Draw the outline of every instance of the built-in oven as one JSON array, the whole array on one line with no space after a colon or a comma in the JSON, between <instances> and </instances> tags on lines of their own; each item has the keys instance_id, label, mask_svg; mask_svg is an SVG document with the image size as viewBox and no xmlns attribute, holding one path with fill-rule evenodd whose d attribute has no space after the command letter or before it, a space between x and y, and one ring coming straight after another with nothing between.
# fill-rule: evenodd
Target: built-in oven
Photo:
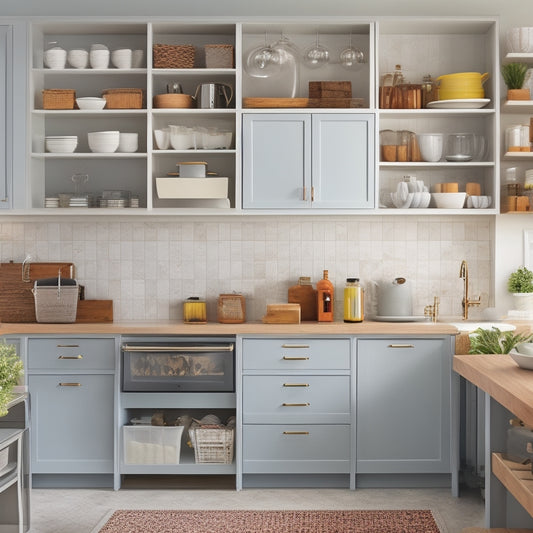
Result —
<instances>
[{"instance_id":1,"label":"built-in oven","mask_svg":"<svg viewBox=\"0 0 533 533\"><path fill-rule=\"evenodd\" d=\"M158 339L124 340L121 346L122 364L122 391L129 392L233 392L235 388L235 345L234 338L171 340Z\"/></svg>"}]
</instances>

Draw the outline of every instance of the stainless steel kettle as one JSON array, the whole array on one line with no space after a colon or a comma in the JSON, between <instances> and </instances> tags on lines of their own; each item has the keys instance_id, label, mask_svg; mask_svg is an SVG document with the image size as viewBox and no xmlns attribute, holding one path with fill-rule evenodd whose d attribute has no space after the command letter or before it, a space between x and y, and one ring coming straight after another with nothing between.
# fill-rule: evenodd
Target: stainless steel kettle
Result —
<instances>
[{"instance_id":1,"label":"stainless steel kettle","mask_svg":"<svg viewBox=\"0 0 533 533\"><path fill-rule=\"evenodd\" d=\"M220 83L204 83L197 86L194 97L197 103L198 108L206 109L229 108L233 97L233 89L230 84Z\"/></svg>"}]
</instances>

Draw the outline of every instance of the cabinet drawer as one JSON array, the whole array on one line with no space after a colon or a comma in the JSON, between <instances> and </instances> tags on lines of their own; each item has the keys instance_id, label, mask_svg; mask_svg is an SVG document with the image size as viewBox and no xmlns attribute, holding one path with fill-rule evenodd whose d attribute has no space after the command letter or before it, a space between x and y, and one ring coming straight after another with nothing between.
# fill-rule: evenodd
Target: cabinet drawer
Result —
<instances>
[{"instance_id":1,"label":"cabinet drawer","mask_svg":"<svg viewBox=\"0 0 533 533\"><path fill-rule=\"evenodd\" d=\"M350 423L350 376L261 376L243 376L243 423L329 423L346 424Z\"/></svg>"},{"instance_id":2,"label":"cabinet drawer","mask_svg":"<svg viewBox=\"0 0 533 533\"><path fill-rule=\"evenodd\" d=\"M250 370L333 370L350 368L350 339L286 339L280 338L278 339L243 339L243 370Z\"/></svg>"},{"instance_id":3,"label":"cabinet drawer","mask_svg":"<svg viewBox=\"0 0 533 533\"><path fill-rule=\"evenodd\" d=\"M71 372L78 370L110 370L115 368L115 343L113 338L100 339L82 338L41 338L37 339L31 338L28 342L28 369L50 369Z\"/></svg>"},{"instance_id":4,"label":"cabinet drawer","mask_svg":"<svg viewBox=\"0 0 533 533\"><path fill-rule=\"evenodd\" d=\"M293 425L243 425L243 473L350 473L350 425L327 425L295 424Z\"/></svg>"}]
</instances>

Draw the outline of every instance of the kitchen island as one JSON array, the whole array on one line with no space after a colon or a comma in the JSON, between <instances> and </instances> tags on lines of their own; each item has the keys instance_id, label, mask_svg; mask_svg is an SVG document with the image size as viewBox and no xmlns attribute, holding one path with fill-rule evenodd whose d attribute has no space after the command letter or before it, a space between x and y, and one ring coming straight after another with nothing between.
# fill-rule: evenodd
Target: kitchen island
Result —
<instances>
[{"instance_id":1,"label":"kitchen island","mask_svg":"<svg viewBox=\"0 0 533 533\"><path fill-rule=\"evenodd\" d=\"M527 426L533 426L533 374L528 370L520 369L510 356L497 354L481 355L454 355L453 369L459 374L485 392L486 396L486 455L485 462L487 466L485 481L485 525L492 528L501 527L514 528L533 527L533 477L530 466L509 461L505 456L506 444L506 435L510 419L518 416Z\"/></svg>"}]
</instances>

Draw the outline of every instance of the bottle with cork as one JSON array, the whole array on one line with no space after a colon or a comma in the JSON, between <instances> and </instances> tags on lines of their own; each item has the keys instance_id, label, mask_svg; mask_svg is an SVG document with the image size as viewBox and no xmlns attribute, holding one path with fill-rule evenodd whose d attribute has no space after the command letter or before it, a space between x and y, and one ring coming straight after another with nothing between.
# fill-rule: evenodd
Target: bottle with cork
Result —
<instances>
[{"instance_id":1,"label":"bottle with cork","mask_svg":"<svg viewBox=\"0 0 533 533\"><path fill-rule=\"evenodd\" d=\"M334 286L328 278L328 270L323 270L323 278L317 282L317 300L318 322L333 322L334 298Z\"/></svg>"}]
</instances>

